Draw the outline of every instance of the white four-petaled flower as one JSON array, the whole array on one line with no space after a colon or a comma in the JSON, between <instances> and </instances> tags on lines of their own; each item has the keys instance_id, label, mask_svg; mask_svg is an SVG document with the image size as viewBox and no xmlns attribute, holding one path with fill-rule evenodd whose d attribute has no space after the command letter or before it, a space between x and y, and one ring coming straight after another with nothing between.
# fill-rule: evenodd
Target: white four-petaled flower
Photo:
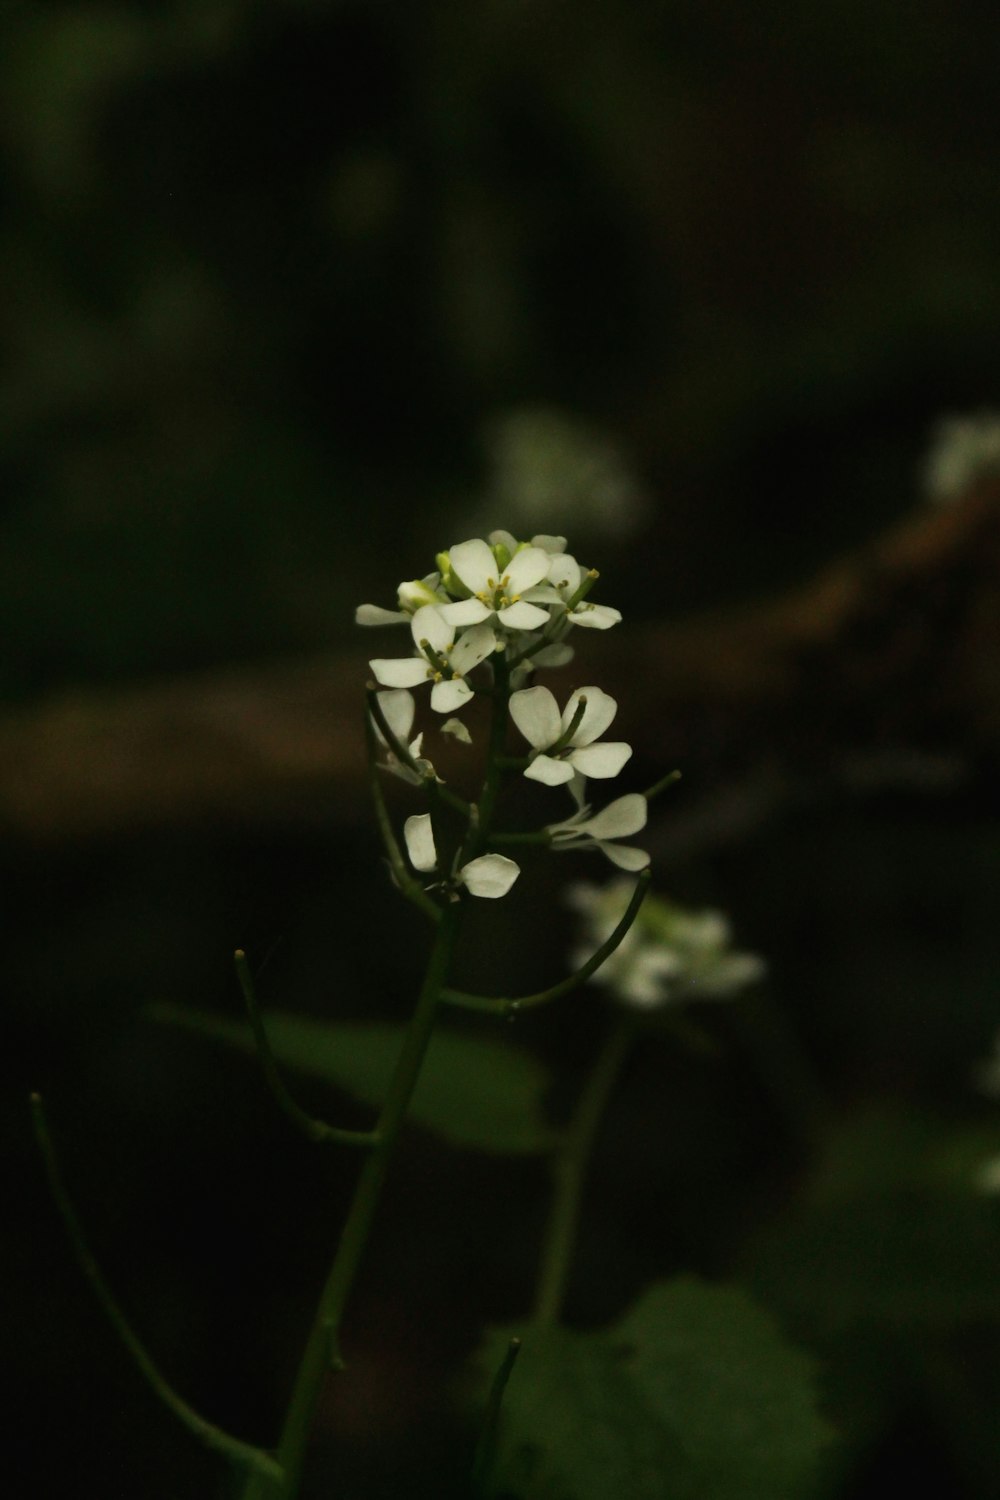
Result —
<instances>
[{"instance_id":1,"label":"white four-petaled flower","mask_svg":"<svg viewBox=\"0 0 1000 1500\"><path fill-rule=\"evenodd\" d=\"M549 623L547 611L521 597L547 577L553 558L541 547L528 546L516 551L503 568L499 566L494 550L482 539L474 539L453 546L448 555L450 571L471 597L441 606L442 617L454 626L473 625L495 620L498 625L512 630L534 630Z\"/></svg>"},{"instance_id":2,"label":"white four-petaled flower","mask_svg":"<svg viewBox=\"0 0 1000 1500\"><path fill-rule=\"evenodd\" d=\"M563 553L551 558L547 579L548 586L553 590L553 597L564 605L569 623L587 628L605 630L620 622L622 617L620 611L610 606L590 603L586 597L579 598L576 602L572 602L587 578L596 576L585 571L571 555Z\"/></svg>"},{"instance_id":3,"label":"white four-petaled flower","mask_svg":"<svg viewBox=\"0 0 1000 1500\"><path fill-rule=\"evenodd\" d=\"M617 841L640 831L647 822L647 800L640 794L634 793L618 798L592 817L588 808L582 808L570 818L560 823L549 825L547 830L552 840L551 848L558 850L593 847L600 850L617 867L635 872L649 865L649 854L633 846L621 845Z\"/></svg>"},{"instance_id":4,"label":"white four-petaled flower","mask_svg":"<svg viewBox=\"0 0 1000 1500\"><path fill-rule=\"evenodd\" d=\"M519 866L513 860L497 854L487 854L473 859L458 869L454 877L456 883L464 885L472 895L483 898L496 899L506 894L520 874ZM429 814L420 814L407 817L404 826L404 836L411 864L419 873L431 873L437 869L438 858Z\"/></svg>"},{"instance_id":5,"label":"white four-petaled flower","mask_svg":"<svg viewBox=\"0 0 1000 1500\"><path fill-rule=\"evenodd\" d=\"M496 648L496 637L491 627L484 623L466 630L456 642L456 625L445 621L441 608L430 605L418 609L411 622L411 632L420 655L401 659L372 659L369 664L377 681L386 687L411 688L429 680L433 682L431 705L436 712L452 713L472 697L473 691L465 679L468 674Z\"/></svg>"},{"instance_id":6,"label":"white four-petaled flower","mask_svg":"<svg viewBox=\"0 0 1000 1500\"><path fill-rule=\"evenodd\" d=\"M616 700L599 688L591 686L575 690L561 715L555 697L547 687L536 686L515 692L510 699L510 713L519 730L532 746L535 753L524 773L526 777L554 786L570 781L575 773L594 778L611 778L618 774L633 752L626 742L595 743L612 722L617 711ZM570 730L582 702L583 710L578 723Z\"/></svg>"}]
</instances>

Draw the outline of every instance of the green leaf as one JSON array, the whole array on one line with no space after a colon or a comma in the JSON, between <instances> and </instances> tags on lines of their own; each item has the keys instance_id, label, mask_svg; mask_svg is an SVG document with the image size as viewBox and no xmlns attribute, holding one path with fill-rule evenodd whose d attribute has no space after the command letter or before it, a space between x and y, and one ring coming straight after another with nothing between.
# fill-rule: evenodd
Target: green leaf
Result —
<instances>
[{"instance_id":1,"label":"green leaf","mask_svg":"<svg viewBox=\"0 0 1000 1500\"><path fill-rule=\"evenodd\" d=\"M653 1287L615 1327L589 1335L551 1327L523 1330L523 1349L506 1391L495 1467L488 1493L528 1500L602 1500L618 1495L644 1500L802 1500L816 1476L820 1454L831 1434L817 1411L811 1361L784 1342L769 1318L738 1289L711 1286L686 1278ZM491 1332L481 1361L484 1374L494 1371L514 1329Z\"/></svg>"},{"instance_id":2,"label":"green leaf","mask_svg":"<svg viewBox=\"0 0 1000 1500\"><path fill-rule=\"evenodd\" d=\"M996 1149L1000 1132L883 1109L867 1111L836 1127L828 1140L826 1154L800 1204L756 1237L745 1256L746 1275L767 1304L784 1309L800 1326L825 1339L853 1326L871 1331L940 1328L1000 1315L1000 1215L995 1202L976 1191L977 1172Z\"/></svg>"},{"instance_id":3,"label":"green leaf","mask_svg":"<svg viewBox=\"0 0 1000 1500\"><path fill-rule=\"evenodd\" d=\"M699 1492L716 1500L775 1500L804 1494L830 1432L818 1413L812 1360L783 1340L770 1317L739 1288L708 1285L689 1277L651 1287L615 1330L631 1344L629 1371L650 1413L668 1415L694 1472L699 1475Z\"/></svg>"},{"instance_id":4,"label":"green leaf","mask_svg":"<svg viewBox=\"0 0 1000 1500\"><path fill-rule=\"evenodd\" d=\"M536 1328L523 1333L523 1347L505 1393L496 1463L487 1493L527 1500L606 1500L617 1495L633 1500L693 1500L692 1477L671 1426L651 1418L644 1409L625 1366L623 1351L603 1334L584 1334L556 1328ZM514 1330L492 1330L482 1357L484 1372L497 1366Z\"/></svg>"},{"instance_id":5,"label":"green leaf","mask_svg":"<svg viewBox=\"0 0 1000 1500\"><path fill-rule=\"evenodd\" d=\"M496 1040L439 1028L432 1037L407 1118L455 1145L500 1154L525 1154L550 1150L554 1138L542 1114L542 1099L548 1083L546 1071L534 1055ZM302 1017L271 1015L263 1018L272 1052L283 1067L325 1080L375 1108L381 1104L403 1040L404 1028L386 1023L333 1023ZM151 1007L153 1018L183 1026L251 1052L255 1047L248 1025L166 1003Z\"/></svg>"}]
</instances>

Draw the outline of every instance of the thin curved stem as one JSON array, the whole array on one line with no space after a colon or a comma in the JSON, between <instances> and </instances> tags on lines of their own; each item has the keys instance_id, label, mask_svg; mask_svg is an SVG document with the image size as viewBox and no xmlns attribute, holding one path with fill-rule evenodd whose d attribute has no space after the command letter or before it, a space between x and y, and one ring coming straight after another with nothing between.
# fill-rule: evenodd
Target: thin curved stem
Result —
<instances>
[{"instance_id":1,"label":"thin curved stem","mask_svg":"<svg viewBox=\"0 0 1000 1500\"><path fill-rule=\"evenodd\" d=\"M252 977L245 952L239 948L234 955L234 962L259 1057L266 1081L279 1107L308 1138L317 1143L371 1147L378 1142L377 1132L351 1130L335 1127L311 1116L301 1109L285 1085L269 1043L260 1012Z\"/></svg>"},{"instance_id":2,"label":"thin curved stem","mask_svg":"<svg viewBox=\"0 0 1000 1500\"><path fill-rule=\"evenodd\" d=\"M374 684L369 683L366 687L366 696L369 711L389 749L396 758L423 781L429 780L426 770L392 730L378 701L378 690ZM467 801L452 791L443 783L435 780L435 784L440 797L456 810L468 814L469 805Z\"/></svg>"},{"instance_id":3,"label":"thin curved stem","mask_svg":"<svg viewBox=\"0 0 1000 1500\"><path fill-rule=\"evenodd\" d=\"M164 1377L130 1325L104 1278L90 1250L58 1166L41 1098L33 1093L30 1100L35 1133L52 1197L65 1226L81 1271L91 1286L109 1321L139 1370L162 1403L207 1447L242 1467L278 1484L284 1480L282 1467L270 1453L236 1438L203 1417L178 1394Z\"/></svg>"},{"instance_id":4,"label":"thin curved stem","mask_svg":"<svg viewBox=\"0 0 1000 1500\"><path fill-rule=\"evenodd\" d=\"M401 893L435 922L440 920L440 909L416 879L412 876L399 848L385 802L381 783L378 776L375 739L372 716L366 712L365 719L366 741L368 756L368 778L378 827L394 879Z\"/></svg>"},{"instance_id":5,"label":"thin curved stem","mask_svg":"<svg viewBox=\"0 0 1000 1500\"><path fill-rule=\"evenodd\" d=\"M594 1141L610 1097L636 1033L636 1017L624 1014L611 1032L581 1095L574 1115L553 1160L555 1190L544 1240L533 1320L542 1325L558 1322L565 1296L578 1230L583 1187Z\"/></svg>"},{"instance_id":6,"label":"thin curved stem","mask_svg":"<svg viewBox=\"0 0 1000 1500\"><path fill-rule=\"evenodd\" d=\"M618 947L635 921L650 884L652 874L647 870L640 874L627 908L615 929L585 964L571 975L546 989L518 998L481 996L449 988L444 989L441 997L444 1002L459 1008L495 1014L503 1018L509 1018L524 1010L546 1005L570 993L592 976Z\"/></svg>"}]
</instances>

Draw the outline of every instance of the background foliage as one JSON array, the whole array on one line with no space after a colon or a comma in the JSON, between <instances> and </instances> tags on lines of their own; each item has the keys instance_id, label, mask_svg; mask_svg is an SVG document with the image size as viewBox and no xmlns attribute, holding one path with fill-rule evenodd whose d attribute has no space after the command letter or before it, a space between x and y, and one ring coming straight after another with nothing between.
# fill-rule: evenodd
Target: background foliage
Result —
<instances>
[{"instance_id":1,"label":"background foliage","mask_svg":"<svg viewBox=\"0 0 1000 1500\"><path fill-rule=\"evenodd\" d=\"M65 693L347 642L353 605L420 571L433 548L485 524L571 532L631 625L759 596L797 578L919 503L918 466L935 416L997 402L999 193L993 23L930 0L904 5L576 1L123 0L43 5L4 5L0 57L5 367L0 379L0 684L13 708ZM580 1328L616 1323L649 1283L682 1271L741 1281L820 1366L827 1417L841 1436L827 1476L831 1495L860 1498L916 1476L957 1497L997 1493L996 1214L965 1192L977 1158L1000 1143L1000 1119L970 1083L998 1020L997 817L968 746L945 789L899 784L779 816L753 834L669 870L671 895L730 908L742 943L770 957L769 991L738 1011L698 1015L697 1044L667 1036L634 1060L597 1158L569 1321ZM175 1382L218 1420L252 1437L273 1433L300 1331L355 1169L350 1158L317 1161L276 1116L245 1059L149 1020L152 1002L237 1014L229 952L246 943L274 1009L388 1023L405 1015L423 940L384 882L370 831L290 828L245 835L195 819L158 832L5 851L8 1160L14 1208L3 1234L3 1281L16 1290L8 1352L25 1391L24 1487L46 1495L86 1471L96 1494L211 1494L223 1479L142 1392L71 1267L28 1148L24 1090L45 1090L70 1181L111 1279ZM462 1495L469 1431L447 1393L483 1327L523 1316L546 1196L542 1165L441 1150L417 1130L405 1149L355 1312L351 1387L322 1413L315 1493ZM513 901L500 942L510 988L533 988L558 972L570 930L543 875ZM549 1116L565 1111L603 1025L600 997L520 1022L515 1040L554 1069ZM472 984L496 957L471 944L464 961Z\"/></svg>"}]
</instances>

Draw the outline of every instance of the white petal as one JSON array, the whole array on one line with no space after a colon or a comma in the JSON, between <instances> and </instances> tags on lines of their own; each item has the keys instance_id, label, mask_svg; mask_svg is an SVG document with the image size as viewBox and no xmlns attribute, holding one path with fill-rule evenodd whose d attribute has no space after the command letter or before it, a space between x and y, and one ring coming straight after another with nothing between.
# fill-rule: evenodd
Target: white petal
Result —
<instances>
[{"instance_id":1,"label":"white petal","mask_svg":"<svg viewBox=\"0 0 1000 1500\"><path fill-rule=\"evenodd\" d=\"M538 630L549 622L549 613L537 605L522 600L497 611L499 623L508 628L523 630Z\"/></svg>"},{"instance_id":2,"label":"white petal","mask_svg":"<svg viewBox=\"0 0 1000 1500\"><path fill-rule=\"evenodd\" d=\"M405 690L395 689L376 694L377 700L390 730L397 739L405 744L409 737L415 714L415 701L411 693ZM381 740L381 733L376 725L376 732Z\"/></svg>"},{"instance_id":3,"label":"white petal","mask_svg":"<svg viewBox=\"0 0 1000 1500\"><path fill-rule=\"evenodd\" d=\"M409 816L404 823L404 837L409 857L414 868L421 872L430 872L436 868L437 856L429 813Z\"/></svg>"},{"instance_id":4,"label":"white petal","mask_svg":"<svg viewBox=\"0 0 1000 1500\"><path fill-rule=\"evenodd\" d=\"M638 792L618 798L581 826L588 836L596 840L626 837L639 831L646 825L648 806L645 798Z\"/></svg>"},{"instance_id":5,"label":"white petal","mask_svg":"<svg viewBox=\"0 0 1000 1500\"><path fill-rule=\"evenodd\" d=\"M581 721L569 743L575 747L588 745L600 737L613 721L617 711L617 701L598 687L588 686L575 691L570 697L562 717L562 730L567 729L573 718L580 697L587 698Z\"/></svg>"},{"instance_id":6,"label":"white petal","mask_svg":"<svg viewBox=\"0 0 1000 1500\"><path fill-rule=\"evenodd\" d=\"M602 742L598 744L577 748L571 751L567 759L574 769L586 776L599 779L616 777L632 754L632 747L623 742Z\"/></svg>"},{"instance_id":7,"label":"white petal","mask_svg":"<svg viewBox=\"0 0 1000 1500\"><path fill-rule=\"evenodd\" d=\"M561 721L557 703L551 691L546 686L536 686L514 692L509 701L509 708L512 719L524 738L536 749L545 749L557 740L561 732Z\"/></svg>"},{"instance_id":8,"label":"white petal","mask_svg":"<svg viewBox=\"0 0 1000 1500\"><path fill-rule=\"evenodd\" d=\"M572 660L575 654L573 646L558 642L542 648L532 659L536 667L546 667L555 668L566 664Z\"/></svg>"},{"instance_id":9,"label":"white petal","mask_svg":"<svg viewBox=\"0 0 1000 1500\"><path fill-rule=\"evenodd\" d=\"M370 661L369 665L377 682L387 687L396 688L408 688L416 686L426 681L428 677L427 663L421 658L412 657L397 659L375 659Z\"/></svg>"},{"instance_id":10,"label":"white petal","mask_svg":"<svg viewBox=\"0 0 1000 1500\"><path fill-rule=\"evenodd\" d=\"M499 545L505 547L509 554L513 555L519 544L516 538L509 531L498 529L489 533L488 540L491 547Z\"/></svg>"},{"instance_id":11,"label":"white petal","mask_svg":"<svg viewBox=\"0 0 1000 1500\"><path fill-rule=\"evenodd\" d=\"M431 706L434 711L440 713L450 713L458 709L473 696L473 691L463 677L434 683L431 694Z\"/></svg>"},{"instance_id":12,"label":"white petal","mask_svg":"<svg viewBox=\"0 0 1000 1500\"><path fill-rule=\"evenodd\" d=\"M394 611L370 604L363 604L355 610L355 623L364 626L374 626L399 623L408 619L408 615L403 611Z\"/></svg>"},{"instance_id":13,"label":"white petal","mask_svg":"<svg viewBox=\"0 0 1000 1500\"><path fill-rule=\"evenodd\" d=\"M540 755L534 759L524 772L524 776L550 786L560 785L570 781L573 776L573 769L567 762L544 755Z\"/></svg>"},{"instance_id":14,"label":"white petal","mask_svg":"<svg viewBox=\"0 0 1000 1500\"><path fill-rule=\"evenodd\" d=\"M506 591L510 594L521 594L546 578L551 564L551 558L549 553L540 548L531 546L522 549L514 555L504 572L504 577L508 582Z\"/></svg>"},{"instance_id":15,"label":"white petal","mask_svg":"<svg viewBox=\"0 0 1000 1500\"><path fill-rule=\"evenodd\" d=\"M441 606L441 614L452 626L473 625L487 619L493 614L493 610L478 599L471 598Z\"/></svg>"},{"instance_id":16,"label":"white petal","mask_svg":"<svg viewBox=\"0 0 1000 1500\"><path fill-rule=\"evenodd\" d=\"M539 604L554 604L562 602L562 597L551 583L544 582L523 591L520 596L523 601Z\"/></svg>"},{"instance_id":17,"label":"white petal","mask_svg":"<svg viewBox=\"0 0 1000 1500\"><path fill-rule=\"evenodd\" d=\"M472 860L460 869L458 878L474 896L495 899L506 894L520 874L519 866L513 860L497 854L488 854Z\"/></svg>"},{"instance_id":18,"label":"white petal","mask_svg":"<svg viewBox=\"0 0 1000 1500\"><path fill-rule=\"evenodd\" d=\"M412 619L411 629L414 641L419 649L425 639L435 651L442 652L451 645L455 635L454 625L443 618L442 609L428 604L417 610Z\"/></svg>"},{"instance_id":19,"label":"white petal","mask_svg":"<svg viewBox=\"0 0 1000 1500\"><path fill-rule=\"evenodd\" d=\"M631 871L640 871L650 864L650 857L648 853L635 847L608 843L598 840L597 846L613 864L620 868Z\"/></svg>"},{"instance_id":20,"label":"white petal","mask_svg":"<svg viewBox=\"0 0 1000 1500\"><path fill-rule=\"evenodd\" d=\"M619 610L605 605L593 604L584 601L568 614L571 623L588 628L605 630L620 622L622 617Z\"/></svg>"},{"instance_id":21,"label":"white petal","mask_svg":"<svg viewBox=\"0 0 1000 1500\"><path fill-rule=\"evenodd\" d=\"M450 718L441 727L443 733L451 735L459 742L472 745L471 735L466 725L460 720L456 718Z\"/></svg>"},{"instance_id":22,"label":"white petal","mask_svg":"<svg viewBox=\"0 0 1000 1500\"><path fill-rule=\"evenodd\" d=\"M451 570L473 595L487 589L492 578L494 588L499 581L496 560L489 546L482 539L473 539L453 546L449 553Z\"/></svg>"},{"instance_id":23,"label":"white petal","mask_svg":"<svg viewBox=\"0 0 1000 1500\"><path fill-rule=\"evenodd\" d=\"M464 674L469 672L495 650L496 638L492 627L486 624L479 624L466 631L458 640L449 656L449 660L453 669Z\"/></svg>"},{"instance_id":24,"label":"white petal","mask_svg":"<svg viewBox=\"0 0 1000 1500\"><path fill-rule=\"evenodd\" d=\"M542 549L552 555L564 553L567 543L567 538L560 536L554 536L543 534L539 534L531 538L531 545Z\"/></svg>"},{"instance_id":25,"label":"white petal","mask_svg":"<svg viewBox=\"0 0 1000 1500\"><path fill-rule=\"evenodd\" d=\"M573 557L567 554L559 554L552 558L548 574L548 580L559 589L560 595L563 599L573 596L581 581L582 573L579 565Z\"/></svg>"}]
</instances>

